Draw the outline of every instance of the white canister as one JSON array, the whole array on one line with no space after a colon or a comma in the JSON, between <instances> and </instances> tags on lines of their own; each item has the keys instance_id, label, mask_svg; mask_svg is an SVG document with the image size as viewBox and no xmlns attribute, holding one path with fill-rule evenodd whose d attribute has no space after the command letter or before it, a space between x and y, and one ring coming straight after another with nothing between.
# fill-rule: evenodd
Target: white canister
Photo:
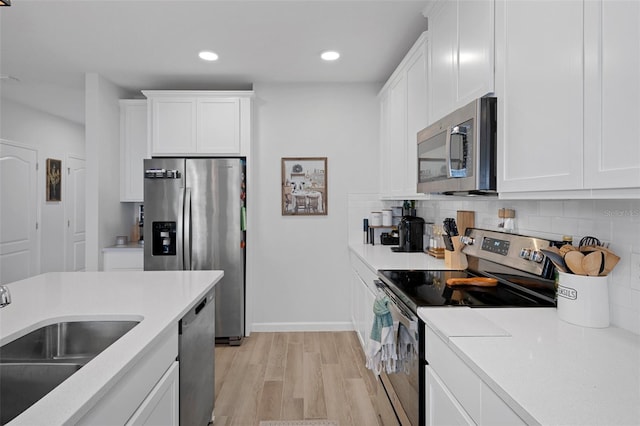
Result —
<instances>
[{"instance_id":1,"label":"white canister","mask_svg":"<svg viewBox=\"0 0 640 426\"><path fill-rule=\"evenodd\" d=\"M382 226L382 212L372 212L370 213L369 222L369 226L371 227Z\"/></svg>"},{"instance_id":2,"label":"white canister","mask_svg":"<svg viewBox=\"0 0 640 426\"><path fill-rule=\"evenodd\" d=\"M559 318L567 322L580 326L596 328L604 328L610 325L609 305L608 282L608 276L587 276L558 272L559 276L558 282L557 305L557 309Z\"/></svg>"},{"instance_id":3,"label":"white canister","mask_svg":"<svg viewBox=\"0 0 640 426\"><path fill-rule=\"evenodd\" d=\"M392 210L390 209L383 209L381 213L382 213L382 226L392 226Z\"/></svg>"}]
</instances>

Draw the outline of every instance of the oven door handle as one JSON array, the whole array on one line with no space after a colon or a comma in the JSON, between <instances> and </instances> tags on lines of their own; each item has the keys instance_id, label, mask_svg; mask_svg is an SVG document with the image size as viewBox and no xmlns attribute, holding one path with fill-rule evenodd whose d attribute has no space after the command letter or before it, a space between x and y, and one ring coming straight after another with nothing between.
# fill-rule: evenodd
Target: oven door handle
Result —
<instances>
[{"instance_id":1,"label":"oven door handle","mask_svg":"<svg viewBox=\"0 0 640 426\"><path fill-rule=\"evenodd\" d=\"M389 309L392 313L392 317L397 320L407 328L407 330L416 332L418 328L418 318L406 308L405 308L403 303L391 292L385 284L378 280L374 280L374 284L390 299Z\"/></svg>"}]
</instances>

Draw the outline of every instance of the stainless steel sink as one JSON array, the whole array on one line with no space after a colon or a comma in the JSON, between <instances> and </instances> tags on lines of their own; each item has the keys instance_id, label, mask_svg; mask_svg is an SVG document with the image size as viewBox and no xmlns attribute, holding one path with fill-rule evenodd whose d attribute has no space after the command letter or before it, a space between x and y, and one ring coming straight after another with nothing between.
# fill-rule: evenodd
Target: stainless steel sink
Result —
<instances>
[{"instance_id":1,"label":"stainless steel sink","mask_svg":"<svg viewBox=\"0 0 640 426\"><path fill-rule=\"evenodd\" d=\"M4 425L35 403L83 366L79 364L56 363L9 363L0 365L0 424Z\"/></svg>"},{"instance_id":2,"label":"stainless steel sink","mask_svg":"<svg viewBox=\"0 0 640 426\"><path fill-rule=\"evenodd\" d=\"M139 321L79 321L77 322L61 322L42 327L0 347L0 424L4 425L35 403L139 323Z\"/></svg>"}]
</instances>

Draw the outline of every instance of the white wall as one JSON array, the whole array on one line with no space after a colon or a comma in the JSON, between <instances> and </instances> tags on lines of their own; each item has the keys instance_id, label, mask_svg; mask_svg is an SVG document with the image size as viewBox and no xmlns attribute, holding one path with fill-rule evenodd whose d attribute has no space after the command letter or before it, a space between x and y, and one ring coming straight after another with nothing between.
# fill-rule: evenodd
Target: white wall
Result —
<instances>
[{"instance_id":1,"label":"white wall","mask_svg":"<svg viewBox=\"0 0 640 426\"><path fill-rule=\"evenodd\" d=\"M610 275L609 285L610 318L612 324L640 335L640 275L632 269L632 259L640 259L640 200L579 200L549 201L534 200L520 201L501 201L494 198L478 198L454 198L450 200L430 201L416 201L418 215L433 223L441 223L445 217L456 217L456 210L471 210L476 212L475 219L476 228L497 229L498 220L497 213L499 208L511 208L516 210L516 232L558 240L564 235L572 235L575 246L583 236L594 236L605 242L610 243L610 247L621 259ZM401 202L378 201L374 195L355 194L350 196L350 228L352 228L353 242L361 241L357 237L364 215L373 208L401 205Z\"/></svg>"},{"instance_id":2,"label":"white wall","mask_svg":"<svg viewBox=\"0 0 640 426\"><path fill-rule=\"evenodd\" d=\"M39 224L40 240L40 272L65 271L65 265L65 203L68 199L65 193L64 174L62 185L62 202L45 202L45 166L47 157L62 160L62 170L66 170L65 160L69 154L78 157L83 158L85 154L84 137L84 126L44 112L36 110L13 101L2 99L1 105L0 128L0 137L4 139L35 148L38 152L38 160L39 166L37 184L40 214Z\"/></svg>"},{"instance_id":3,"label":"white wall","mask_svg":"<svg viewBox=\"0 0 640 426\"><path fill-rule=\"evenodd\" d=\"M128 96L125 91L99 75L94 73L88 73L85 80L86 138L87 181L86 186L86 225L87 229L86 246L86 271L103 270L102 248L113 245L117 235L129 235L131 221L134 216L132 203L120 203L119 123L120 119L119 104L118 100Z\"/></svg>"},{"instance_id":4,"label":"white wall","mask_svg":"<svg viewBox=\"0 0 640 426\"><path fill-rule=\"evenodd\" d=\"M323 84L313 85L255 84L255 133L252 155L255 174L254 187L248 189L255 217L249 219L249 244L253 244L253 280L249 287L248 315L254 331L351 329L348 288L344 278L349 274L347 243L347 193L352 192L369 192L377 189L378 141L378 116L377 85L361 84ZM328 157L328 216L281 216L281 157Z\"/></svg>"}]
</instances>

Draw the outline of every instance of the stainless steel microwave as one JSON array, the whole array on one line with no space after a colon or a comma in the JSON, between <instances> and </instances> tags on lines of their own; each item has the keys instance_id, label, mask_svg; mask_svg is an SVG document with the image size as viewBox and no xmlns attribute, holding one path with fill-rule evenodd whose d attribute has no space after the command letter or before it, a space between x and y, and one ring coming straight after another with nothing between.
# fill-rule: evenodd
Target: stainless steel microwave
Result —
<instances>
[{"instance_id":1,"label":"stainless steel microwave","mask_svg":"<svg viewBox=\"0 0 640 426\"><path fill-rule=\"evenodd\" d=\"M418 164L418 176L417 191L424 193L439 193L453 195L487 195L496 194L496 178L497 158L496 154L497 110L497 102L495 97L484 97L476 100L446 116L419 132L417 136Z\"/></svg>"}]
</instances>

